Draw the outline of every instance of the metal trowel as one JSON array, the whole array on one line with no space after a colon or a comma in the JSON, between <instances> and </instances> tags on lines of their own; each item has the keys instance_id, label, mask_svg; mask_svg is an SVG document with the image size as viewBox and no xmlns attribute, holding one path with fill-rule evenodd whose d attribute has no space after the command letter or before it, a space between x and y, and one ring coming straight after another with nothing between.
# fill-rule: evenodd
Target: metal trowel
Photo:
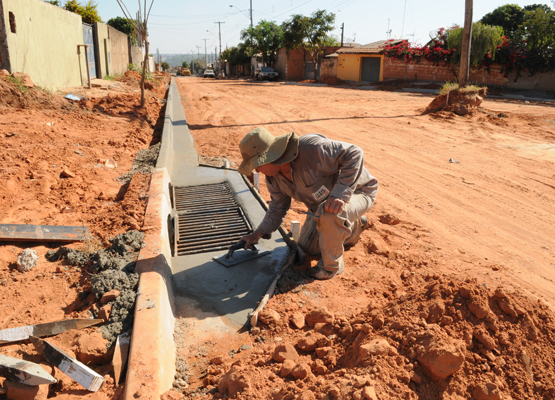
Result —
<instances>
[{"instance_id":1,"label":"metal trowel","mask_svg":"<svg viewBox=\"0 0 555 400\"><path fill-rule=\"evenodd\" d=\"M226 267L230 267L256 258L264 256L271 253L270 251L260 251L262 250L258 245L253 245L247 250L243 249L246 243L245 241L240 241L230 247L229 251L221 256L213 257L213 259Z\"/></svg>"}]
</instances>

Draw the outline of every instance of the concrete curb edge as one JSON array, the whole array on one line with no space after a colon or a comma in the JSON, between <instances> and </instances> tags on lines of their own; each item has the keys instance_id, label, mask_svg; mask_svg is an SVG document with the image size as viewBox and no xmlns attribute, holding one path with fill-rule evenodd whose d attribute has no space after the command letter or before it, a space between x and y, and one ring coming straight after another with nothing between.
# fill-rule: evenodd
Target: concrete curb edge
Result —
<instances>
[{"instance_id":1,"label":"concrete curb edge","mask_svg":"<svg viewBox=\"0 0 555 400\"><path fill-rule=\"evenodd\" d=\"M144 226L149 227L145 239L145 247L141 250L136 269L140 276L139 285L135 308L134 326L131 341L124 400L142 399L160 399L161 395L172 387L175 373L175 346L173 337L175 320L173 308L174 304L171 267L171 250L169 244L168 216L171 211L171 204L168 192L170 180L169 174L165 168L153 170L150 183L148 204L146 209Z\"/></svg>"}]
</instances>

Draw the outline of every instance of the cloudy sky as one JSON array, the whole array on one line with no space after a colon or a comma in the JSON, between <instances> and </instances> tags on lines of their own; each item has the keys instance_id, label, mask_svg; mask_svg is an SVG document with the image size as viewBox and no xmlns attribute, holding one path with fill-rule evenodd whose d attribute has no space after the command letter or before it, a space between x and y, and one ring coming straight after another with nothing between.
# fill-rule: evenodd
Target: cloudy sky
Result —
<instances>
[{"instance_id":1,"label":"cloudy sky","mask_svg":"<svg viewBox=\"0 0 555 400\"><path fill-rule=\"evenodd\" d=\"M335 30L330 33L340 39L341 35L341 25L344 24L344 41L364 44L390 38L404 38L416 43L425 44L429 39L429 34L442 27L449 27L455 24L464 25L465 0L449 0L441 2L429 0L268 0L154 0L149 20L150 46L154 54L157 48L161 54L175 53L188 54L204 53L205 45L209 53L220 47L220 33L222 49L237 45L240 40L240 32L249 26L251 5L252 1L252 15L254 26L261 20L273 21L279 24L288 19L294 14L311 15L315 10L323 9L336 15ZM537 1L526 1L474 0L473 20L477 21L484 15L498 7L509 3L524 6L536 3L547 4L554 8L553 2ZM114 17L124 16L116 0L97 0L99 13L104 22ZM144 0L122 0L134 16L138 10L138 1L144 4ZM147 0L149 7L152 0Z\"/></svg>"}]
</instances>

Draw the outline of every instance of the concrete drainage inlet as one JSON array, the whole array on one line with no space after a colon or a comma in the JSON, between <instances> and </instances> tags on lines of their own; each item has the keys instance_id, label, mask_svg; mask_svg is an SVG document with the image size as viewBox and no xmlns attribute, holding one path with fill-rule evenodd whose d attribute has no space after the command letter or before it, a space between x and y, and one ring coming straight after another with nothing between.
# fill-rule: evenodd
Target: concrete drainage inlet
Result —
<instances>
[{"instance_id":1,"label":"concrete drainage inlet","mask_svg":"<svg viewBox=\"0 0 555 400\"><path fill-rule=\"evenodd\" d=\"M174 187L173 197L176 211L175 238L175 255L179 256L223 250L226 250L243 236L252 232L252 228L242 209L236 201L234 192L227 182L222 183L191 186Z\"/></svg>"}]
</instances>

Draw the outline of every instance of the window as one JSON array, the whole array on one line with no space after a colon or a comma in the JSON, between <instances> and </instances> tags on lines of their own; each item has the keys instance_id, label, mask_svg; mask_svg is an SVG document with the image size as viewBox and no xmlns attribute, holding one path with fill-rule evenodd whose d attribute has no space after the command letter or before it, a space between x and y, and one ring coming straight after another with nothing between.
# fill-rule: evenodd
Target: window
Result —
<instances>
[{"instance_id":1,"label":"window","mask_svg":"<svg viewBox=\"0 0 555 400\"><path fill-rule=\"evenodd\" d=\"M16 32L16 26L15 17L13 13L14 12L9 12L9 20L11 32L15 34Z\"/></svg>"}]
</instances>

